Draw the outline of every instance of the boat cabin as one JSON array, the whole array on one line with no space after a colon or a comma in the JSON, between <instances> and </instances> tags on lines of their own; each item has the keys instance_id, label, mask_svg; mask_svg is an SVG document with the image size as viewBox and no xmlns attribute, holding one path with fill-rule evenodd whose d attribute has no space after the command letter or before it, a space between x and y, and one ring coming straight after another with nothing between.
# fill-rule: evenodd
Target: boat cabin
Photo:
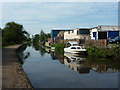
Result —
<instances>
[{"instance_id":1,"label":"boat cabin","mask_svg":"<svg viewBox=\"0 0 120 90\"><path fill-rule=\"evenodd\" d=\"M75 41L69 41L66 43L66 47L75 46L79 46L79 44Z\"/></svg>"}]
</instances>

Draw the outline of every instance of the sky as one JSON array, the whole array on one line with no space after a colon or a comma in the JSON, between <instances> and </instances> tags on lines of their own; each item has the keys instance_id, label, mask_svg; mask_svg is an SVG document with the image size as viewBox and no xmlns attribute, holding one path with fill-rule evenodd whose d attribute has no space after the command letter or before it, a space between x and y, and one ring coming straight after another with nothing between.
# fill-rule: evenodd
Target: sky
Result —
<instances>
[{"instance_id":1,"label":"sky","mask_svg":"<svg viewBox=\"0 0 120 90\"><path fill-rule=\"evenodd\" d=\"M118 2L3 2L2 5L2 27L1 25L2 29L8 21L9 22L14 21L15 22L23 25L25 30L29 32L32 35L34 35L38 33L42 30L47 33L48 33L54 28L68 28L75 29L79 27L92 27L100 25L118 25Z\"/></svg>"}]
</instances>

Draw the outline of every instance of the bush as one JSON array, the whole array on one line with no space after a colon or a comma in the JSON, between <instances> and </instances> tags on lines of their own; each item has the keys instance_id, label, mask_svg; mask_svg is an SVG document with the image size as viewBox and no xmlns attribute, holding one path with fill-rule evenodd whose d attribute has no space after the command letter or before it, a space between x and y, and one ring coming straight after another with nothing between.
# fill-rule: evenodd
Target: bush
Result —
<instances>
[{"instance_id":1,"label":"bush","mask_svg":"<svg viewBox=\"0 0 120 90\"><path fill-rule=\"evenodd\" d=\"M63 43L64 44L59 44L57 43L53 46L55 46L55 52L58 53L63 54L64 52L65 44Z\"/></svg>"},{"instance_id":2,"label":"bush","mask_svg":"<svg viewBox=\"0 0 120 90\"><path fill-rule=\"evenodd\" d=\"M95 46L90 47L92 48L86 48L87 50L87 54L91 56L103 58L108 57L115 59L120 59L120 47L104 48L99 48Z\"/></svg>"}]
</instances>

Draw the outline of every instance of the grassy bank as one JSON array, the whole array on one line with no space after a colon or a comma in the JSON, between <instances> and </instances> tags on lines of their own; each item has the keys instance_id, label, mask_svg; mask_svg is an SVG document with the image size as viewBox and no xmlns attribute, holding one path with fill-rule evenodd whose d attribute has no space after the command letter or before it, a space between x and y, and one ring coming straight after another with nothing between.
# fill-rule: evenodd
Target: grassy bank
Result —
<instances>
[{"instance_id":1,"label":"grassy bank","mask_svg":"<svg viewBox=\"0 0 120 90\"><path fill-rule=\"evenodd\" d=\"M87 54L90 56L102 58L107 58L120 59L120 46L118 47L119 46L115 46L111 48L99 48L95 46L90 46L92 47L86 48L87 50Z\"/></svg>"},{"instance_id":2,"label":"grassy bank","mask_svg":"<svg viewBox=\"0 0 120 90\"><path fill-rule=\"evenodd\" d=\"M64 52L65 44L63 43L61 44L57 43L53 46L55 47L55 52L60 54L64 54Z\"/></svg>"}]
</instances>

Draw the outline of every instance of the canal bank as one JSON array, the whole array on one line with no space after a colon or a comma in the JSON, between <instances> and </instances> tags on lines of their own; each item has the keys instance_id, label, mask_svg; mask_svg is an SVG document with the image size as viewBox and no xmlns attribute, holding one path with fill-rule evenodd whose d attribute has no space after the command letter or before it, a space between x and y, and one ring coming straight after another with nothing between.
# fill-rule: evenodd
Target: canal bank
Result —
<instances>
[{"instance_id":1,"label":"canal bank","mask_svg":"<svg viewBox=\"0 0 120 90\"><path fill-rule=\"evenodd\" d=\"M3 89L8 88L32 88L33 90L33 87L28 78L26 74L22 68L22 66L19 61L16 55L16 51L18 47L19 48L22 44L20 45L16 45L7 47L2 49L2 87Z\"/></svg>"}]
</instances>

